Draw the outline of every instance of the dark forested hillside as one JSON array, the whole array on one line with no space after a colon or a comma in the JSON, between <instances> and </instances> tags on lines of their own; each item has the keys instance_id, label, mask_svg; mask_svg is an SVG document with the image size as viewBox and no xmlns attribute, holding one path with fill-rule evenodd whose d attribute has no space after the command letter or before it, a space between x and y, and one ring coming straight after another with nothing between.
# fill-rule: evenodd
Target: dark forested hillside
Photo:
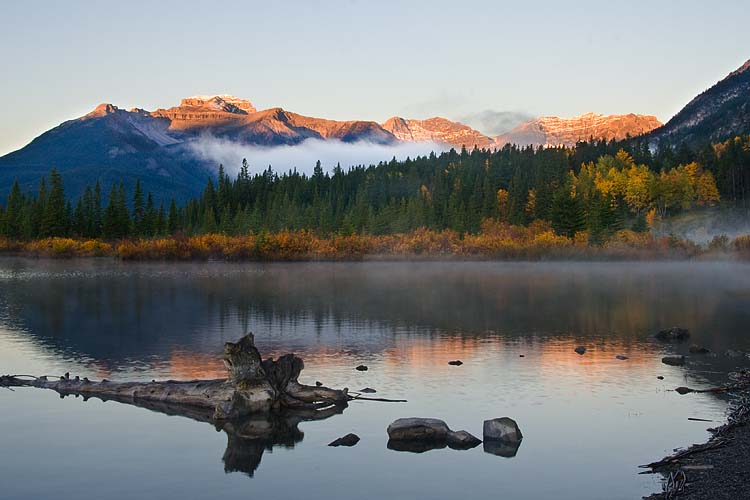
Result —
<instances>
[{"instance_id":1,"label":"dark forested hillside","mask_svg":"<svg viewBox=\"0 0 750 500\"><path fill-rule=\"evenodd\" d=\"M569 237L585 232L591 241L601 241L620 229L646 230L654 218L724 199L746 204L750 191L750 139L738 139L695 151L688 148L666 149L653 155L643 142L582 142L572 148L518 148L510 145L496 151L478 150L446 153L347 169L337 168L327 174L318 164L310 176L293 171L278 173L269 168L255 175L246 161L232 178L220 167L218 179L207 175L202 195L185 203L160 203L138 182L88 186L80 198L65 204L65 188L57 171L31 194L15 183L1 215L0 235L24 239L63 235L106 238L147 237L176 233L191 234L215 233L242 234L308 229L320 234L389 234L421 228L477 233L483 220L490 218L522 226L537 220L548 221L558 234Z\"/></svg>"}]
</instances>

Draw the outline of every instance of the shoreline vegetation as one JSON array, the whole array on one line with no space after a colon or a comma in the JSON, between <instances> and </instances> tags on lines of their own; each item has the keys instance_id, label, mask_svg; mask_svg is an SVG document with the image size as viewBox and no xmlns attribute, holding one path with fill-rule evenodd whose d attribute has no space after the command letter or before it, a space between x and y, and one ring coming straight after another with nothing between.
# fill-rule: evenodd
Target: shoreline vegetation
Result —
<instances>
[{"instance_id":1,"label":"shoreline vegetation","mask_svg":"<svg viewBox=\"0 0 750 500\"><path fill-rule=\"evenodd\" d=\"M715 236L710 242L701 245L675 236L656 236L651 233L628 230L617 231L604 241L591 242L588 231L577 232L571 237L557 234L548 222L535 221L527 226L517 226L493 219L484 219L479 233L460 233L450 230L433 230L422 228L403 233L384 235L355 234L351 235L336 234L321 236L309 230L252 233L234 236L217 233L190 236L178 234L166 237L109 240L61 237L52 237L25 241L0 237L0 254L44 258L108 257L129 261L197 261L214 260L237 261L344 261L377 260L680 260L688 259L750 260L750 235L738 236L733 239L725 235Z\"/></svg>"}]
</instances>

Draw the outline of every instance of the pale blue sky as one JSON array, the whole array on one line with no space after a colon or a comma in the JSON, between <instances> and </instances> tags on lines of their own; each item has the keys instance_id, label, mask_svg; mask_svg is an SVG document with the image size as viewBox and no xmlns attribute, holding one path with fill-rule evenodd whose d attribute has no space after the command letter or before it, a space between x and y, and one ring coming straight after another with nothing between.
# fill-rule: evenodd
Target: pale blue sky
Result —
<instances>
[{"instance_id":1,"label":"pale blue sky","mask_svg":"<svg viewBox=\"0 0 750 500\"><path fill-rule=\"evenodd\" d=\"M371 119L381 121L393 115L421 118L436 115L457 119L485 110L515 111L533 115L574 116L585 112L654 114L664 122L694 96L750 58L750 10L745 1L629 1L625 2L479 1L285 1L239 2L139 1L117 2L0 0L0 52L3 111L0 117L0 155L22 146L34 137L65 120L82 115L101 102L151 109L176 105L182 97L198 94L228 93L248 98L259 108L278 106L303 114L338 119Z\"/></svg>"}]
</instances>

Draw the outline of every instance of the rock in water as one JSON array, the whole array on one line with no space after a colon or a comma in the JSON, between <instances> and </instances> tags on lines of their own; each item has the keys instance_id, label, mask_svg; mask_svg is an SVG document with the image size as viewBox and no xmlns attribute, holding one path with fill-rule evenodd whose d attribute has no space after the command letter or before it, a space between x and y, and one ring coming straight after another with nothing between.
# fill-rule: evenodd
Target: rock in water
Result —
<instances>
[{"instance_id":1,"label":"rock in water","mask_svg":"<svg viewBox=\"0 0 750 500\"><path fill-rule=\"evenodd\" d=\"M672 328L664 330L659 331L655 336L656 339L664 341L677 341L684 340L690 337L689 330L682 328L676 327L672 327Z\"/></svg>"},{"instance_id":2,"label":"rock in water","mask_svg":"<svg viewBox=\"0 0 750 500\"><path fill-rule=\"evenodd\" d=\"M463 362L459 360L452 360L454 361L449 361L448 364L454 366L459 366L463 364Z\"/></svg>"},{"instance_id":3,"label":"rock in water","mask_svg":"<svg viewBox=\"0 0 750 500\"><path fill-rule=\"evenodd\" d=\"M374 393L378 392L374 389L369 387L367 387L362 389L358 392L365 393Z\"/></svg>"},{"instance_id":4,"label":"rock in water","mask_svg":"<svg viewBox=\"0 0 750 500\"><path fill-rule=\"evenodd\" d=\"M334 447L343 446L350 447L356 445L360 440L359 436L350 432L349 434L335 440L328 445Z\"/></svg>"},{"instance_id":5,"label":"rock in water","mask_svg":"<svg viewBox=\"0 0 750 500\"><path fill-rule=\"evenodd\" d=\"M630 359L627 356L623 355L615 355L616 359L621 360L625 360Z\"/></svg>"},{"instance_id":6,"label":"rock in water","mask_svg":"<svg viewBox=\"0 0 750 500\"><path fill-rule=\"evenodd\" d=\"M523 438L520 428L514 420L508 417L503 417L484 421L483 428L483 437L485 441L490 440L496 440L508 443L513 443L520 442Z\"/></svg>"},{"instance_id":7,"label":"rock in water","mask_svg":"<svg viewBox=\"0 0 750 500\"><path fill-rule=\"evenodd\" d=\"M424 441L445 442L449 433L449 429L446 423L442 420L431 418L426 418L412 417L410 418L401 418L396 420L388 426L387 431L390 440L397 441Z\"/></svg>"},{"instance_id":8,"label":"rock in water","mask_svg":"<svg viewBox=\"0 0 750 500\"><path fill-rule=\"evenodd\" d=\"M579 346L575 348L575 352L580 355L581 355L585 354L586 350L587 349L583 346Z\"/></svg>"},{"instance_id":9,"label":"rock in water","mask_svg":"<svg viewBox=\"0 0 750 500\"><path fill-rule=\"evenodd\" d=\"M368 369L369 368L365 365L360 365L356 367L357 372L358 371L367 371Z\"/></svg>"},{"instance_id":10,"label":"rock in water","mask_svg":"<svg viewBox=\"0 0 750 500\"><path fill-rule=\"evenodd\" d=\"M479 445L482 441L465 430L459 431L449 431L447 438L447 444L451 449L464 450L473 448Z\"/></svg>"},{"instance_id":11,"label":"rock in water","mask_svg":"<svg viewBox=\"0 0 750 500\"><path fill-rule=\"evenodd\" d=\"M711 351L710 350L704 347L695 344L690 347L689 352L695 354L707 354Z\"/></svg>"},{"instance_id":12,"label":"rock in water","mask_svg":"<svg viewBox=\"0 0 750 500\"><path fill-rule=\"evenodd\" d=\"M519 427L515 421L508 417L503 417L484 421L483 429L484 447L484 451L488 453L508 458L515 456L520 446L523 437Z\"/></svg>"},{"instance_id":13,"label":"rock in water","mask_svg":"<svg viewBox=\"0 0 750 500\"><path fill-rule=\"evenodd\" d=\"M681 366L685 364L685 356L667 356L662 358L662 363L673 366Z\"/></svg>"}]
</instances>

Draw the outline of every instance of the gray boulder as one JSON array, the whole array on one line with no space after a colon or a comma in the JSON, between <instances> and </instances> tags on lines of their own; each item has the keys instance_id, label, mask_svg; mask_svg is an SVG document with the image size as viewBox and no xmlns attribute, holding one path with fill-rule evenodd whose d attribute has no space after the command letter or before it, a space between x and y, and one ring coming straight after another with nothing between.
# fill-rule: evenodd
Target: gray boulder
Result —
<instances>
[{"instance_id":1,"label":"gray boulder","mask_svg":"<svg viewBox=\"0 0 750 500\"><path fill-rule=\"evenodd\" d=\"M483 443L484 451L488 453L508 458L515 456L521 444L523 437L519 427L515 421L508 417L503 417L484 421L483 430Z\"/></svg>"},{"instance_id":2,"label":"gray boulder","mask_svg":"<svg viewBox=\"0 0 750 500\"><path fill-rule=\"evenodd\" d=\"M506 443L517 443L521 441L523 437L519 427L515 421L508 417L503 417L484 421L483 428L483 437L485 442L489 440L500 441Z\"/></svg>"},{"instance_id":3,"label":"gray boulder","mask_svg":"<svg viewBox=\"0 0 750 500\"><path fill-rule=\"evenodd\" d=\"M411 418L401 418L396 420L388 426L387 431L390 440L395 441L422 441L445 442L450 431L447 424L442 420L430 418L409 417Z\"/></svg>"},{"instance_id":4,"label":"gray boulder","mask_svg":"<svg viewBox=\"0 0 750 500\"><path fill-rule=\"evenodd\" d=\"M470 433L464 430L459 431L449 431L447 438L447 444L451 449L462 450L474 448L479 445L482 441Z\"/></svg>"}]
</instances>

